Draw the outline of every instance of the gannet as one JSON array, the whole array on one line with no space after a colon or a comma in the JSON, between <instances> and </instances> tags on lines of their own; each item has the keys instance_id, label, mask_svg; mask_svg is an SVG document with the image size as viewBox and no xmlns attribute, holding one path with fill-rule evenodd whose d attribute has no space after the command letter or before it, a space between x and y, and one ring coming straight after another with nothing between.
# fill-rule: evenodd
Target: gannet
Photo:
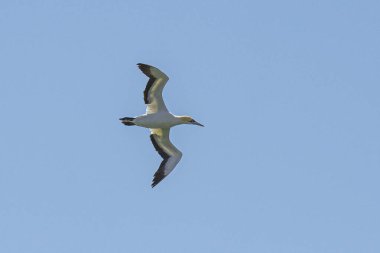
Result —
<instances>
[{"instance_id":1,"label":"gannet","mask_svg":"<svg viewBox=\"0 0 380 253\"><path fill-rule=\"evenodd\" d=\"M143 93L144 97L144 101L147 107L145 114L137 117L124 117L120 119L123 124L127 126L132 126L134 125L150 129L150 138L153 145L156 150L163 159L158 169L155 173L151 185L153 189L156 185L161 181L173 170L180 160L182 156L182 152L175 147L171 142L169 136L170 128L182 124L189 124L201 126L204 126L188 116L176 116L170 113L166 107L162 95L163 89L169 79L168 76L157 68L146 64L138 63L139 68L149 79L145 89Z\"/></svg>"}]
</instances>

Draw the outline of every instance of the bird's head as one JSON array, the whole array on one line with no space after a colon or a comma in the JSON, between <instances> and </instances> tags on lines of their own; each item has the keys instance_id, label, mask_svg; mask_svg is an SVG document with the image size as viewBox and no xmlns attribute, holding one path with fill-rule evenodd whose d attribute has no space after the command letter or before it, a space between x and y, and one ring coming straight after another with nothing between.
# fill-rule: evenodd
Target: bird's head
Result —
<instances>
[{"instance_id":1,"label":"bird's head","mask_svg":"<svg viewBox=\"0 0 380 253\"><path fill-rule=\"evenodd\" d=\"M191 124L200 126L204 127L205 126L201 124L196 121L195 120L188 116L181 116L179 117L183 125L184 124Z\"/></svg>"}]
</instances>

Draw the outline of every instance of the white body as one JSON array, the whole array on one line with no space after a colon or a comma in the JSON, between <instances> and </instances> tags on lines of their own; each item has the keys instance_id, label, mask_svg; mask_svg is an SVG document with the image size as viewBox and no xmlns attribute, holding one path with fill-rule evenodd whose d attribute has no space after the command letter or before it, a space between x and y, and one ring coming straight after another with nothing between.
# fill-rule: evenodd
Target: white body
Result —
<instances>
[{"instance_id":1,"label":"white body","mask_svg":"<svg viewBox=\"0 0 380 253\"><path fill-rule=\"evenodd\" d=\"M166 111L161 111L156 113L150 114L145 114L141 116L136 117L134 121L133 122L138 126L144 127L147 128L170 128L172 127L183 123L180 118L178 118L170 113Z\"/></svg>"},{"instance_id":2,"label":"white body","mask_svg":"<svg viewBox=\"0 0 380 253\"><path fill-rule=\"evenodd\" d=\"M162 97L162 92L165 85L169 79L168 76L155 67L139 63L138 66L142 72L150 78L144 91L144 100L147 106L146 110L146 114L133 118L126 117L121 119L124 124L129 125L136 125L142 127L149 128L151 133L151 140L155 148L163 159L163 160L159 168L154 175L152 187L156 185L172 171L181 159L182 154L171 142L169 138L170 128L180 124L193 124L203 126L188 116L174 116L168 111Z\"/></svg>"}]
</instances>

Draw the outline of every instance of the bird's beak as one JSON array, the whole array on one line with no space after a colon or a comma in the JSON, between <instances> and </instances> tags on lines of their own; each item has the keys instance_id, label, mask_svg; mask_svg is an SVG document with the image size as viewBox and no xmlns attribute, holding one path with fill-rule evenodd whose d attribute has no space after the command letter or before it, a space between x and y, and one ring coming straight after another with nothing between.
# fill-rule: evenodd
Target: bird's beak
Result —
<instances>
[{"instance_id":1,"label":"bird's beak","mask_svg":"<svg viewBox=\"0 0 380 253\"><path fill-rule=\"evenodd\" d=\"M195 121L192 123L192 124L204 127L205 126Z\"/></svg>"}]
</instances>

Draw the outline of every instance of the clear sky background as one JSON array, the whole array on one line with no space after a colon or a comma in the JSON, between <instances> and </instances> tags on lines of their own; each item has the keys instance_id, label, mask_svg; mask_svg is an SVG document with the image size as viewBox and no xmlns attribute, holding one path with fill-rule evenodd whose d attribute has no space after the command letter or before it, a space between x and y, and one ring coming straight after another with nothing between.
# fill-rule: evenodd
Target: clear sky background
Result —
<instances>
[{"instance_id":1,"label":"clear sky background","mask_svg":"<svg viewBox=\"0 0 380 253\"><path fill-rule=\"evenodd\" d=\"M124 1L76 0L54 1L0 0L0 253L45 253L194 252L327 253L380 252L380 27L380 1L307 1L303 0L235 1L156 1L152 0ZM135 65L140 62L156 66L171 76L164 95L169 110L178 115L189 114L207 127L179 126L172 130L172 140L184 155L176 170L154 189L150 187L152 176L162 161L150 142L148 129L120 125L119 117L140 115L146 111L142 95L147 79Z\"/></svg>"}]
</instances>

